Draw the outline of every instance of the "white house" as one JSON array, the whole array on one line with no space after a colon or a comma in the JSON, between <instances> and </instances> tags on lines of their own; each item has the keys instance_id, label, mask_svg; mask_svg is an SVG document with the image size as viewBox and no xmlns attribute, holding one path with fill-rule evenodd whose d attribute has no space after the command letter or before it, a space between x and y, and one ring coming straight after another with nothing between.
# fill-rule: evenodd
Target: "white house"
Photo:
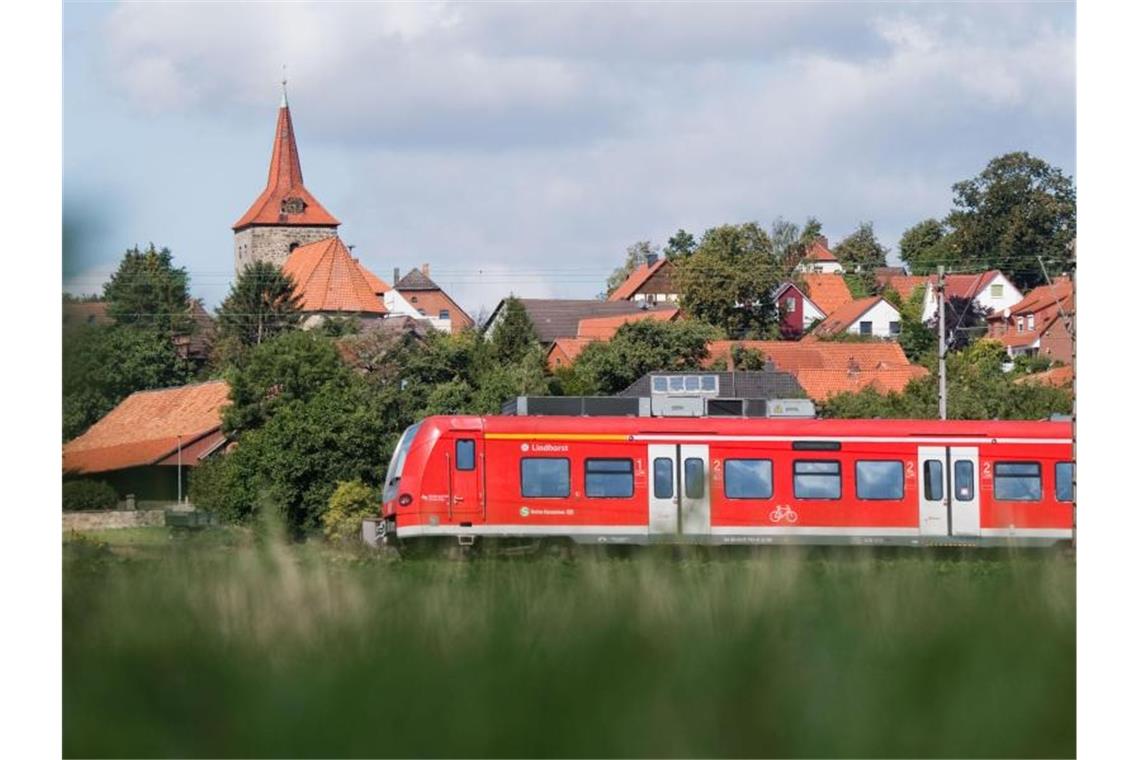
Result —
<instances>
[{"instance_id":1,"label":"white house","mask_svg":"<svg viewBox=\"0 0 1140 760\"><path fill-rule=\"evenodd\" d=\"M816 327L812 334L821 337L833 336L842 333L871 337L897 339L900 331L901 319L899 312L891 303L879 296L875 296L856 300L844 305L835 311Z\"/></svg>"},{"instance_id":2,"label":"white house","mask_svg":"<svg viewBox=\"0 0 1140 760\"><path fill-rule=\"evenodd\" d=\"M844 270L841 264L828 247L828 241L826 237L820 236L810 245L803 259L797 266L797 270L804 273L835 274L842 274Z\"/></svg>"},{"instance_id":3,"label":"white house","mask_svg":"<svg viewBox=\"0 0 1140 760\"><path fill-rule=\"evenodd\" d=\"M1021 301L1024 295L1000 270L990 270L979 274L950 274L945 277L946 289L945 298L971 298L984 310L989 309L990 313L997 314ZM937 316L938 297L937 290L937 275L932 275L926 285L922 318L925 323Z\"/></svg>"}]
</instances>

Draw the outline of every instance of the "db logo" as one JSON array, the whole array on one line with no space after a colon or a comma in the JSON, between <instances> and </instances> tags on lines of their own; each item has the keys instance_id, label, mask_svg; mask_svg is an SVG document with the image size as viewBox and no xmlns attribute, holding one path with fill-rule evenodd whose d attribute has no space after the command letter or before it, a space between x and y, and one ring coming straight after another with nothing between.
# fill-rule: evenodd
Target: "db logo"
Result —
<instances>
[{"instance_id":1,"label":"db logo","mask_svg":"<svg viewBox=\"0 0 1140 760\"><path fill-rule=\"evenodd\" d=\"M529 508L525 506L520 508L519 513L521 517L525 518L529 516L530 512Z\"/></svg>"},{"instance_id":2,"label":"db logo","mask_svg":"<svg viewBox=\"0 0 1140 760\"><path fill-rule=\"evenodd\" d=\"M520 447L522 452L528 452L530 448L528 443L523 442Z\"/></svg>"}]
</instances>

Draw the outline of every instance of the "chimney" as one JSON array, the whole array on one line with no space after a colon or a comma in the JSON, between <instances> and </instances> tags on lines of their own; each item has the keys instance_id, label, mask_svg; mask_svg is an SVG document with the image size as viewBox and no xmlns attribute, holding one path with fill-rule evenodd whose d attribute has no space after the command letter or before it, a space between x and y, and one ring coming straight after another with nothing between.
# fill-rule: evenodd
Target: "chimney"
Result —
<instances>
[{"instance_id":1,"label":"chimney","mask_svg":"<svg viewBox=\"0 0 1140 760\"><path fill-rule=\"evenodd\" d=\"M430 265L427 263L423 263L421 269L422 274L426 277L430 277Z\"/></svg>"},{"instance_id":2,"label":"chimney","mask_svg":"<svg viewBox=\"0 0 1140 760\"><path fill-rule=\"evenodd\" d=\"M400 279L400 271L397 266L393 271L393 287L397 284Z\"/></svg>"},{"instance_id":3,"label":"chimney","mask_svg":"<svg viewBox=\"0 0 1140 760\"><path fill-rule=\"evenodd\" d=\"M651 267L657 262L658 258L658 253L650 253L646 255L646 265Z\"/></svg>"}]
</instances>

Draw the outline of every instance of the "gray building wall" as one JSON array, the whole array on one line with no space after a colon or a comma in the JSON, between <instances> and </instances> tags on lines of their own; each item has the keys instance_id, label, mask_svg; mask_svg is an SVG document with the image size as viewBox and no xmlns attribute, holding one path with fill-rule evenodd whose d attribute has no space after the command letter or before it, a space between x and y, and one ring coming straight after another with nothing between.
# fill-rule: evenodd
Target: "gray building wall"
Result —
<instances>
[{"instance_id":1,"label":"gray building wall","mask_svg":"<svg viewBox=\"0 0 1140 760\"><path fill-rule=\"evenodd\" d=\"M329 226L301 226L284 225L280 226L250 226L235 233L235 273L239 273L253 261L267 261L282 266L293 248L333 237L337 234L337 228Z\"/></svg>"}]
</instances>

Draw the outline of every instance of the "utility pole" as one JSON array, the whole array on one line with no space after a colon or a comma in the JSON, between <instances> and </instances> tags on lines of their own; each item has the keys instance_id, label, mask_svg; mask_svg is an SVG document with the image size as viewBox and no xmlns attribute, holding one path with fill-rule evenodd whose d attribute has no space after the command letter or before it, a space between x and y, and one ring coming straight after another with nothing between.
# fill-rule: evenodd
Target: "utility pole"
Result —
<instances>
[{"instance_id":1,"label":"utility pole","mask_svg":"<svg viewBox=\"0 0 1140 760\"><path fill-rule=\"evenodd\" d=\"M947 420L946 370L945 365L946 346L945 341L945 265L938 265L938 304L939 324L938 328L939 346L938 350L939 364L939 415L941 420Z\"/></svg>"},{"instance_id":2,"label":"utility pole","mask_svg":"<svg viewBox=\"0 0 1140 760\"><path fill-rule=\"evenodd\" d=\"M1074 322L1071 326L1073 381L1072 446L1073 470L1073 495L1072 518L1073 527L1072 544L1075 558L1077 542L1077 482L1076 471L1077 449L1077 374L1076 370L1077 352L1076 327ZM1074 251L1072 278L1072 304L1074 316L1076 312L1076 260Z\"/></svg>"}]
</instances>

